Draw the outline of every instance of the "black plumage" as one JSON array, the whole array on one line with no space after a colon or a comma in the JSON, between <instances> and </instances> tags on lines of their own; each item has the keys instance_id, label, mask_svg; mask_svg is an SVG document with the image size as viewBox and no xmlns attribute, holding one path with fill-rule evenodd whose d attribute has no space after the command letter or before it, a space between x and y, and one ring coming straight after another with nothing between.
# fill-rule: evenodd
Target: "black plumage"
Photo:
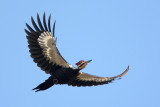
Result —
<instances>
[{"instance_id":1,"label":"black plumage","mask_svg":"<svg viewBox=\"0 0 160 107\"><path fill-rule=\"evenodd\" d=\"M93 86L107 84L111 82L116 78L120 78L121 77L127 73L129 69L129 65L128 67L122 74L114 77L101 77L88 74L81 72L80 70L84 68L88 63L82 68L76 67L78 68L75 68L66 61L61 55L58 50L56 46L55 31L55 22L54 22L52 34L51 33L50 20L51 22L51 15L49 16L48 21L48 28L46 22L45 14L44 12L43 19L43 26L40 19L39 14L37 14L37 17L38 27L34 20L32 16L31 19L31 21L33 25L34 29L32 28L26 23L28 30L25 29L25 31L27 35L29 51L33 60L42 70L51 75L47 80L32 90L36 90L36 92L41 90L45 90L52 86L56 84L67 84L73 86ZM86 62L82 63L85 64L85 63Z\"/></svg>"}]
</instances>

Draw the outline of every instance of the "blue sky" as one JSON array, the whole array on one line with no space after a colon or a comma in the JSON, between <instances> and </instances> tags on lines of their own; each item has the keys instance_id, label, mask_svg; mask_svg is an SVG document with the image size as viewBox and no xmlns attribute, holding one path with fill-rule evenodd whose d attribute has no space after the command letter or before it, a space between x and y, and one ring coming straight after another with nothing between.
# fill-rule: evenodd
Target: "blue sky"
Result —
<instances>
[{"instance_id":1,"label":"blue sky","mask_svg":"<svg viewBox=\"0 0 160 107\"><path fill-rule=\"evenodd\" d=\"M77 1L73 0L47 0L43 1L37 0L29 0L25 1L19 0L6 0L0 2L0 10L1 16L0 20L1 38L0 46L1 50L0 57L1 55L0 90L0 107L54 107L85 107L89 106L94 107L152 107L159 107L160 105L159 99L160 93L160 80L159 78L160 72L160 0L101 0L98 1L94 0L81 0ZM56 35L58 39L57 44L61 54L69 63L73 65L80 60L87 60L92 59L93 61L82 71L99 76L114 76L119 74L122 72L130 65L130 71L121 80L117 80L110 84L96 87L73 87L65 85L61 85L54 86L46 91L35 93L30 89L34 88L48 78L50 76L41 71L32 60L28 51L26 35L24 31L26 22L31 25L30 17L33 16L36 21L36 13L38 12L42 19L42 16L45 10L47 16L52 15L51 24L56 20Z\"/></svg>"}]
</instances>

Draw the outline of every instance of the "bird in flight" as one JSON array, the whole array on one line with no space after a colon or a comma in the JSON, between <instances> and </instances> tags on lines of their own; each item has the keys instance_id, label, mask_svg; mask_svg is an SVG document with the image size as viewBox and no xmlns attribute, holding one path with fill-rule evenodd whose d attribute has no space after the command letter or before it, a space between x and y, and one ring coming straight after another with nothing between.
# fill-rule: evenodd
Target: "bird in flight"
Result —
<instances>
[{"instance_id":1,"label":"bird in flight","mask_svg":"<svg viewBox=\"0 0 160 107\"><path fill-rule=\"evenodd\" d=\"M75 64L78 67L74 67L67 62L61 55L56 45L57 38L56 40L55 35L55 25L56 21L55 21L53 26L53 30L51 31L50 21L51 19L51 15L49 16L48 21L48 26L46 23L46 19L45 14L44 12L43 19L43 24L42 24L38 13L37 12L37 17L38 27L34 20L32 16L31 19L31 21L33 25L34 29L32 28L26 23L28 30L25 29L25 31L27 35L29 51L31 54L31 56L36 64L46 73L51 75L49 78L35 88L33 89L36 92L48 89L54 85L61 84L67 84L70 86L78 86L76 87L85 86L95 86L100 85L107 84L111 82L117 78L121 78L123 76L128 72L129 68L129 65L128 67L122 74L112 77L101 77L92 75L85 73L84 74L81 70L85 68L92 60L88 60L88 61L81 60Z\"/></svg>"}]
</instances>

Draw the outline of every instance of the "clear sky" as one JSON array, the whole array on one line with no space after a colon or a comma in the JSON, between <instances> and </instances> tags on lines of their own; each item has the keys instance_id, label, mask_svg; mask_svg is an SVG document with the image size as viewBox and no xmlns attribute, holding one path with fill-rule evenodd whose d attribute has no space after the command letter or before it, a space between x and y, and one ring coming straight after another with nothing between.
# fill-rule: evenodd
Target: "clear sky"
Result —
<instances>
[{"instance_id":1,"label":"clear sky","mask_svg":"<svg viewBox=\"0 0 160 107\"><path fill-rule=\"evenodd\" d=\"M1 67L0 74L0 107L160 107L160 80L159 78L160 72L160 0L44 0L5 0L0 2L0 35L1 39L0 46L1 50L0 53L1 59L0 63ZM58 39L57 44L61 54L69 63L73 65L80 60L87 60L92 59L93 61L82 71L99 76L114 76L122 73L130 64L130 71L121 80L117 80L107 85L92 87L73 87L65 85L60 85L54 86L48 90L36 93L31 90L48 78L50 76L41 71L33 61L30 56L25 32L24 31L26 22L31 25L30 17L33 16L36 21L36 13L38 12L42 20L42 17L45 10L47 18L51 12L52 17L51 22L53 24L56 18L56 35Z\"/></svg>"}]
</instances>

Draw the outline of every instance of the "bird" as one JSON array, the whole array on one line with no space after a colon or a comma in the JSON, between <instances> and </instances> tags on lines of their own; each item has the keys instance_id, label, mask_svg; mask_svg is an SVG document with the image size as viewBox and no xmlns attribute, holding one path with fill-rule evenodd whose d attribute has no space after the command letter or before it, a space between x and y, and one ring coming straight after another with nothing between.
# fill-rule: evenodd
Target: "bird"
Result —
<instances>
[{"instance_id":1,"label":"bird","mask_svg":"<svg viewBox=\"0 0 160 107\"><path fill-rule=\"evenodd\" d=\"M37 12L37 25L33 18L31 15L31 20L33 27L30 26L26 23L27 30L26 28L24 29L27 35L26 37L28 40L28 44L30 55L33 59L34 62L38 64L36 65L41 68L42 71L45 71L46 74L50 74L50 77L42 83L33 89L35 92L42 91L46 90L54 85L62 85L66 84L69 86L75 86L79 87L92 86L102 85L110 83L114 80L117 79L121 79L121 77L125 75L129 70L130 66L128 66L126 70L121 74L113 77L103 77L97 76L82 72L82 68L83 69L93 60L84 61L86 60L81 60L76 63L76 67L75 67L71 65L63 58L58 49L56 44L57 42L57 37L55 37L55 27L56 21L54 21L53 27L52 31L51 28L50 24L51 18L51 13L49 16L48 20L48 24L47 24L45 11L43 17L43 21L40 20L40 16Z\"/></svg>"}]
</instances>

